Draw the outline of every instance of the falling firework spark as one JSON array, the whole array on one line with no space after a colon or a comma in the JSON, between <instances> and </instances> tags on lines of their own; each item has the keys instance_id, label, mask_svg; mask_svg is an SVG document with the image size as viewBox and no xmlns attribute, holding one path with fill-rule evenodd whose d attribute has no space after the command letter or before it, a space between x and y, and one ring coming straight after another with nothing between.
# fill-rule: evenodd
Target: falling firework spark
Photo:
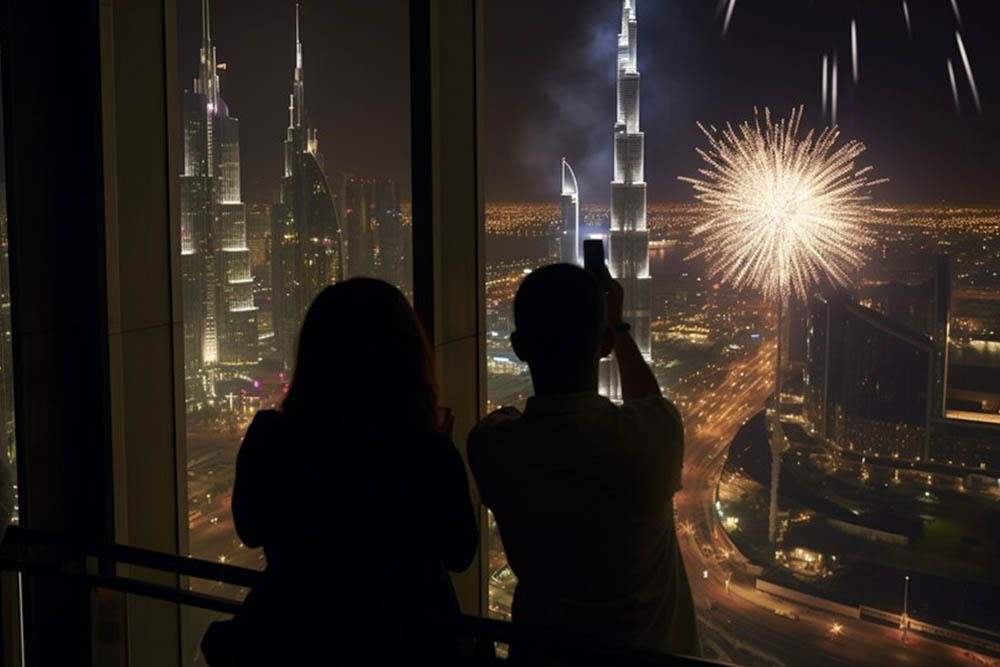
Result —
<instances>
[{"instance_id":1,"label":"falling firework spark","mask_svg":"<svg viewBox=\"0 0 1000 667\"><path fill-rule=\"evenodd\" d=\"M956 30L956 38L960 53L970 86L977 111L981 114L982 110L978 91L969 60L960 32Z\"/></svg>"},{"instance_id":2,"label":"falling firework spark","mask_svg":"<svg viewBox=\"0 0 1000 667\"><path fill-rule=\"evenodd\" d=\"M909 9L908 5L907 0L902 0L903 13L905 22L907 30L909 36L912 37L912 29Z\"/></svg>"},{"instance_id":3,"label":"falling firework spark","mask_svg":"<svg viewBox=\"0 0 1000 667\"><path fill-rule=\"evenodd\" d=\"M951 0L951 5L957 21L960 26L962 24L962 20L958 5L957 0Z\"/></svg>"},{"instance_id":4,"label":"falling firework spark","mask_svg":"<svg viewBox=\"0 0 1000 667\"><path fill-rule=\"evenodd\" d=\"M837 121L838 97L838 67L837 56L835 52L833 59L831 77L831 118L832 124L836 125Z\"/></svg>"},{"instance_id":5,"label":"falling firework spark","mask_svg":"<svg viewBox=\"0 0 1000 667\"><path fill-rule=\"evenodd\" d=\"M724 20L722 33L724 37L727 32L733 13L736 0L729 0L729 3L726 12Z\"/></svg>"},{"instance_id":6,"label":"falling firework spark","mask_svg":"<svg viewBox=\"0 0 1000 667\"><path fill-rule=\"evenodd\" d=\"M827 112L828 98L828 57L825 53L822 60L822 67L821 86L822 90L821 94L822 104L822 113L825 120Z\"/></svg>"},{"instance_id":7,"label":"falling firework spark","mask_svg":"<svg viewBox=\"0 0 1000 667\"><path fill-rule=\"evenodd\" d=\"M960 112L960 104L954 70L950 57L947 61L947 69L954 101L956 112Z\"/></svg>"},{"instance_id":8,"label":"falling firework spark","mask_svg":"<svg viewBox=\"0 0 1000 667\"><path fill-rule=\"evenodd\" d=\"M706 207L707 219L692 231L702 246L690 256L706 255L711 275L739 289L758 289L770 300L807 296L810 286L825 278L837 285L849 285L851 273L861 266L866 258L861 248L870 239L863 226L867 213L871 187L885 181L870 179L871 166L858 169L855 163L866 147L854 139L836 148L839 132L835 127L799 136L803 107L796 109L788 119L773 123L767 108L762 122L755 110L755 120L734 128L728 124L722 132L699 125L708 140L709 149L697 151L707 165L699 170L701 178L679 177L693 186L697 197Z\"/></svg>"},{"instance_id":9,"label":"falling firework spark","mask_svg":"<svg viewBox=\"0 0 1000 667\"><path fill-rule=\"evenodd\" d=\"M858 43L858 34L856 21L852 18L851 25L852 64L853 82L856 85L859 79Z\"/></svg>"}]
</instances>

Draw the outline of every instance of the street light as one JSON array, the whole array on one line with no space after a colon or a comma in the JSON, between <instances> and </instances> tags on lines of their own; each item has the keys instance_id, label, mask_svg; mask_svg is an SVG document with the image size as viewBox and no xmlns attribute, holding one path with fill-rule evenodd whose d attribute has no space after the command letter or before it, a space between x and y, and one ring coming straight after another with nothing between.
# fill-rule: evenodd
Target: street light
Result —
<instances>
[{"instance_id":1,"label":"street light","mask_svg":"<svg viewBox=\"0 0 1000 667\"><path fill-rule=\"evenodd\" d=\"M903 611L901 617L902 639L904 642L906 639L908 624L908 616L907 612L908 608L908 588L910 577L906 574L904 585L904 598Z\"/></svg>"},{"instance_id":2,"label":"street light","mask_svg":"<svg viewBox=\"0 0 1000 667\"><path fill-rule=\"evenodd\" d=\"M837 637L841 634L843 630L843 626L835 621L830 628L830 632L833 637Z\"/></svg>"}]
</instances>

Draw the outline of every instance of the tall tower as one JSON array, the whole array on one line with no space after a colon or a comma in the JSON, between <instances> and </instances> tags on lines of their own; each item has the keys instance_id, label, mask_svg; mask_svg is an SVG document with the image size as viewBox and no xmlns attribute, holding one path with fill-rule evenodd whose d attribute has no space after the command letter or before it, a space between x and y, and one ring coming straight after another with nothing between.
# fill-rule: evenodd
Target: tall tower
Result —
<instances>
[{"instance_id":1,"label":"tall tower","mask_svg":"<svg viewBox=\"0 0 1000 667\"><path fill-rule=\"evenodd\" d=\"M642 354L648 361L651 357L650 318L651 284L649 270L648 234L646 223L647 195L644 177L644 133L640 131L640 75L637 69L637 35L636 0L623 0L622 23L618 42L617 117L613 132L614 146L614 179L611 184L609 272L622 284L624 291L624 319L631 325L634 338ZM621 400L621 390L617 364L613 358L602 362L600 384L601 392L614 400Z\"/></svg>"},{"instance_id":2,"label":"tall tower","mask_svg":"<svg viewBox=\"0 0 1000 667\"><path fill-rule=\"evenodd\" d=\"M560 241L560 262L581 265L580 257L581 247L579 224L579 191L577 179L573 170L565 158L562 159L562 192L561 196L562 226Z\"/></svg>"},{"instance_id":3,"label":"tall tower","mask_svg":"<svg viewBox=\"0 0 1000 667\"><path fill-rule=\"evenodd\" d=\"M229 109L221 95L215 49L211 41L209 0L202 0L202 43L199 55L199 72L193 83L193 90L183 93L184 173L180 176L181 194L181 261L182 265L186 388L189 404L213 393L218 371L258 362L257 317L246 237L245 207L241 200L239 134L239 121L229 115Z\"/></svg>"},{"instance_id":4,"label":"tall tower","mask_svg":"<svg viewBox=\"0 0 1000 667\"><path fill-rule=\"evenodd\" d=\"M275 342L287 368L292 367L298 330L310 303L322 289L342 278L343 240L333 196L328 184L318 146L318 132L309 126L304 91L303 51L300 35L299 8L296 4L295 41L295 65L289 105L289 122L284 143L284 171L280 186L279 200L272 209L274 230L272 234L273 269L272 282Z\"/></svg>"}]
</instances>

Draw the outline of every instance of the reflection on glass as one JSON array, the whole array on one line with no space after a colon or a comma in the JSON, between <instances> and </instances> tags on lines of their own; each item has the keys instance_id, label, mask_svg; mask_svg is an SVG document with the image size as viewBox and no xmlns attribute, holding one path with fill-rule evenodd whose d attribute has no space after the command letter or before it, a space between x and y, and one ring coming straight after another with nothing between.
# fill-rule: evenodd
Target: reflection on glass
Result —
<instances>
[{"instance_id":1,"label":"reflection on glass","mask_svg":"<svg viewBox=\"0 0 1000 667\"><path fill-rule=\"evenodd\" d=\"M8 219L5 180L5 163L0 159L0 457L5 457L0 463L3 468L0 473L8 477L13 494L7 497L0 497L0 522L18 523L16 464L17 465L14 421L15 417L13 387L11 312L10 263L8 236ZM2 127L0 129L0 152L3 148ZM0 98L0 110L4 101Z\"/></svg>"}]
</instances>

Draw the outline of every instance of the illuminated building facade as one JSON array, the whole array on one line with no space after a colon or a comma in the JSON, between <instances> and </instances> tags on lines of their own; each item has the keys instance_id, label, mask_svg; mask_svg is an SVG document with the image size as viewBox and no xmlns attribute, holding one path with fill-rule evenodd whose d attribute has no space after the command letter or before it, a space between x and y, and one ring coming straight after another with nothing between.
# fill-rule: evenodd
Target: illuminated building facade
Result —
<instances>
[{"instance_id":1,"label":"illuminated building facade","mask_svg":"<svg viewBox=\"0 0 1000 667\"><path fill-rule=\"evenodd\" d=\"M374 276L374 241L370 217L369 202L372 193L369 180L350 175L344 178L342 200L342 216L345 228L347 251L346 276Z\"/></svg>"},{"instance_id":2,"label":"illuminated building facade","mask_svg":"<svg viewBox=\"0 0 1000 667\"><path fill-rule=\"evenodd\" d=\"M296 56L292 90L289 107L289 122L284 143L284 170L280 185L279 200L273 207L272 266L272 295L274 307L273 327L276 346L287 368L293 364L296 338L300 324L313 298L325 287L342 278L344 244L334 198L325 174L322 157L318 150L317 131L309 126L305 103L303 64L298 8L296 8Z\"/></svg>"},{"instance_id":3,"label":"illuminated building facade","mask_svg":"<svg viewBox=\"0 0 1000 667\"><path fill-rule=\"evenodd\" d=\"M260 357L270 357L274 355L270 344L273 343L273 311L272 270L271 263L273 255L272 244L272 205L267 203L253 203L247 205L247 242L251 259L251 270L254 280L254 300L258 310L258 331L261 344Z\"/></svg>"},{"instance_id":4,"label":"illuminated building facade","mask_svg":"<svg viewBox=\"0 0 1000 667\"><path fill-rule=\"evenodd\" d=\"M650 313L651 285L649 270L649 241L646 221L647 207L647 191L644 175L644 134L640 129L640 75L637 69L637 24L635 0L623 0L622 25L618 40L617 118L614 128L614 179L611 184L609 268L612 276L620 282L624 290L624 318L631 326L633 336L642 354L648 361L651 357ZM621 392L617 363L612 359L602 362L600 385L601 393L615 400L620 400Z\"/></svg>"},{"instance_id":5,"label":"illuminated building facade","mask_svg":"<svg viewBox=\"0 0 1000 667\"><path fill-rule=\"evenodd\" d=\"M846 448L873 455L925 460L929 455L933 396L934 347L930 338L908 329L873 310L856 304L843 295L828 298L815 297L811 305L805 388L804 415L818 434Z\"/></svg>"},{"instance_id":6,"label":"illuminated building facade","mask_svg":"<svg viewBox=\"0 0 1000 667\"><path fill-rule=\"evenodd\" d=\"M376 178L371 180L368 190L369 201L368 206L369 227L372 231L375 258L378 276L406 293L410 293L408 252L398 189L395 181L388 178Z\"/></svg>"},{"instance_id":7,"label":"illuminated building facade","mask_svg":"<svg viewBox=\"0 0 1000 667\"><path fill-rule=\"evenodd\" d=\"M562 223L560 242L560 262L581 265L581 248L579 210L579 189L576 175L564 157L562 163L562 186L561 201Z\"/></svg>"},{"instance_id":8,"label":"illuminated building facade","mask_svg":"<svg viewBox=\"0 0 1000 667\"><path fill-rule=\"evenodd\" d=\"M246 241L246 212L241 197L239 131L238 120L230 116L228 108L220 93L219 68L210 32L210 8L207 0L202 1L202 45L200 50L199 71L192 90L183 93L184 173L180 176L181 198L181 253L184 311L185 375L189 405L204 397L213 396L217 372L254 364L258 361L257 310L254 300L249 250Z\"/></svg>"}]
</instances>

